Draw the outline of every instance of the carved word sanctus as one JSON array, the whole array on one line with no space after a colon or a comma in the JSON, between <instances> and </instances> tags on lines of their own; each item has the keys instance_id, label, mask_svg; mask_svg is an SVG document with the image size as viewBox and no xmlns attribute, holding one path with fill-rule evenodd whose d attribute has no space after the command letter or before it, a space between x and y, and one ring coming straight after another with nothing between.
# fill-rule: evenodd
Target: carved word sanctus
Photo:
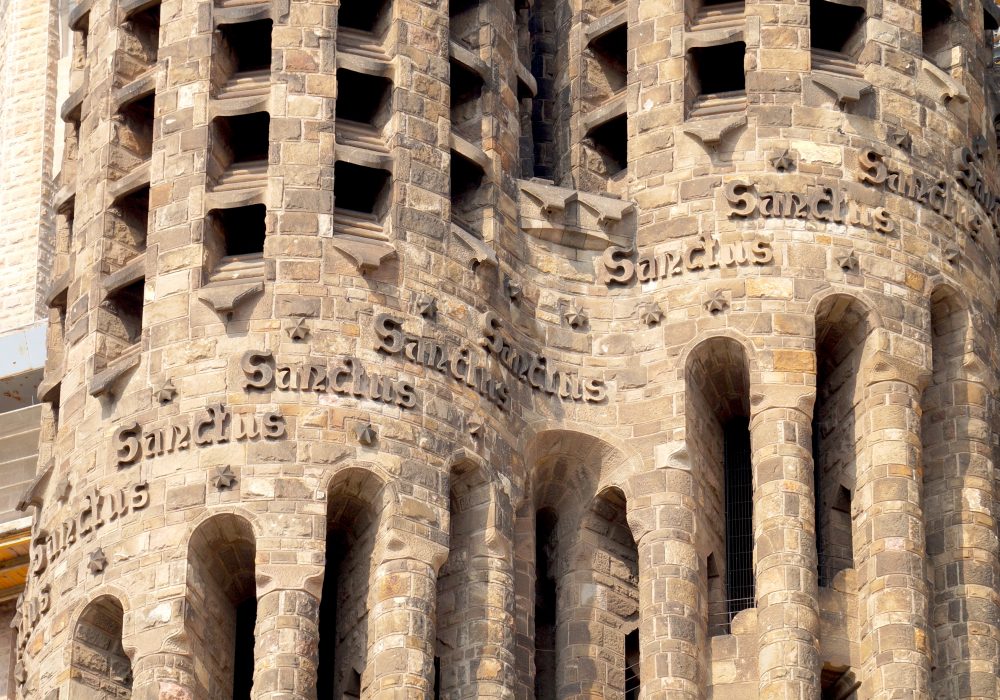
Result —
<instances>
[{"instance_id":1,"label":"carved word sanctus","mask_svg":"<svg viewBox=\"0 0 1000 700\"><path fill-rule=\"evenodd\" d=\"M722 243L709 236L701 236L683 246L640 252L634 261L635 252L621 247L609 247L600 258L604 267L598 269L598 283L610 283L628 284L636 279L641 283L682 275L686 272L751 265L765 265L773 262L774 257L770 242L759 238L752 241L738 241L731 243Z\"/></svg>"},{"instance_id":2,"label":"carved word sanctus","mask_svg":"<svg viewBox=\"0 0 1000 700\"><path fill-rule=\"evenodd\" d=\"M859 178L863 183L884 189L928 208L945 218L954 222L976 238L986 229L987 221L971 207L958 201L954 186L948 180L929 178L890 167L883 154L873 149L864 149L859 152L858 158L860 169ZM995 196L989 192L973 164L975 158L967 147L962 151L957 168L957 178L989 214L995 226L1000 216L1000 207Z\"/></svg>"},{"instance_id":3,"label":"carved word sanctus","mask_svg":"<svg viewBox=\"0 0 1000 700\"><path fill-rule=\"evenodd\" d=\"M364 368L358 359L350 357L344 358L335 364L308 361L295 363L277 362L270 351L247 351L241 361L241 368L244 374L243 385L245 389L267 390L275 387L280 390L306 391L320 393L328 392L392 404L405 409L414 408L417 404L417 393L413 383L371 373Z\"/></svg>"},{"instance_id":4,"label":"carved word sanctus","mask_svg":"<svg viewBox=\"0 0 1000 700\"><path fill-rule=\"evenodd\" d=\"M145 457L154 457L186 450L192 447L226 443L230 441L241 442L261 438L273 440L284 436L286 429L285 418L278 412L267 412L260 416L249 413L233 413L220 404L213 404L193 418L181 419L160 427L145 429L137 422L119 428L113 437L118 466L133 464Z\"/></svg>"},{"instance_id":5,"label":"carved word sanctus","mask_svg":"<svg viewBox=\"0 0 1000 700\"><path fill-rule=\"evenodd\" d=\"M510 389L500 380L491 376L489 370L485 365L477 363L468 347L450 348L433 339L413 335L403 331L403 321L386 314L380 314L374 320L374 330L378 338L376 349L390 356L400 355L409 361L453 378L471 388L503 410L510 409Z\"/></svg>"},{"instance_id":6,"label":"carved word sanctus","mask_svg":"<svg viewBox=\"0 0 1000 700\"><path fill-rule=\"evenodd\" d=\"M43 529L38 531L32 542L33 574L38 575L45 571L49 565L53 563L73 544L91 535L108 523L124 518L131 512L142 510L149 505L149 486L147 482L141 482L128 487L119 489L115 488L105 491L95 488L85 495L73 516L66 519L50 532Z\"/></svg>"},{"instance_id":7,"label":"carved word sanctus","mask_svg":"<svg viewBox=\"0 0 1000 700\"><path fill-rule=\"evenodd\" d=\"M502 326L497 314L486 311L481 320L482 345L492 354L498 358L500 362L514 377L534 390L574 402L599 403L607 398L607 389L603 380L590 378L582 378L573 371L557 368L551 360L544 355L516 347L511 341L502 334Z\"/></svg>"},{"instance_id":8,"label":"carved word sanctus","mask_svg":"<svg viewBox=\"0 0 1000 700\"><path fill-rule=\"evenodd\" d=\"M842 187L813 186L803 193L776 191L760 191L754 184L733 180L726 185L724 195L730 207L729 217L747 218L758 215L764 218L799 219L849 225L872 229L883 234L891 234L897 229L889 211L882 207L871 208L849 198L846 191Z\"/></svg>"}]
</instances>

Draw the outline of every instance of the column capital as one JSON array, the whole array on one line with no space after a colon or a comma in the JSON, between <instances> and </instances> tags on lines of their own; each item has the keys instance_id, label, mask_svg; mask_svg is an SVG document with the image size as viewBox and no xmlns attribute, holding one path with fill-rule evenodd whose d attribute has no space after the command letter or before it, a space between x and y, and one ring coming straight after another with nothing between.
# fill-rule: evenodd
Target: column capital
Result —
<instances>
[{"instance_id":1,"label":"column capital","mask_svg":"<svg viewBox=\"0 0 1000 700\"><path fill-rule=\"evenodd\" d=\"M816 396L816 386L798 385L757 383L750 387L750 400L751 424L760 415L767 411L775 409L797 411L803 414L807 419L811 420Z\"/></svg>"},{"instance_id":2,"label":"column capital","mask_svg":"<svg viewBox=\"0 0 1000 700\"><path fill-rule=\"evenodd\" d=\"M922 364L894 355L887 350L877 350L864 357L860 371L860 376L864 378L864 384L868 386L881 382L898 382L907 384L921 391L926 387L931 375L930 369Z\"/></svg>"}]
</instances>

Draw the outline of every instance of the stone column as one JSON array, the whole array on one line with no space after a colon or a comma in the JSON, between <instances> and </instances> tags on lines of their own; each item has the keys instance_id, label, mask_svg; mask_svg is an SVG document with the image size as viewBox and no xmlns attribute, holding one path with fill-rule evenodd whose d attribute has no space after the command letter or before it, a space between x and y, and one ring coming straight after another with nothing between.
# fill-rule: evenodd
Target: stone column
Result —
<instances>
[{"instance_id":1,"label":"stone column","mask_svg":"<svg viewBox=\"0 0 1000 700\"><path fill-rule=\"evenodd\" d=\"M819 624L814 483L811 434L811 421L815 393L812 387L759 385L751 389L751 442L754 483L753 513L755 542L755 578L760 640L759 648L760 700L818 699L820 693Z\"/></svg>"},{"instance_id":2,"label":"stone column","mask_svg":"<svg viewBox=\"0 0 1000 700\"><path fill-rule=\"evenodd\" d=\"M990 439L989 391L982 361L974 357L957 376L925 391L925 409L930 414L923 417L925 506L927 534L927 555L931 565L930 579L933 586L930 614L934 643L933 697L984 699L998 697L998 677L1000 673L1000 634L997 583L998 545L992 506L994 477L993 451Z\"/></svg>"},{"instance_id":3,"label":"stone column","mask_svg":"<svg viewBox=\"0 0 1000 700\"><path fill-rule=\"evenodd\" d=\"M158 651L136 657L133 662L132 700L196 700L200 695L195 673L194 660L188 655L174 652Z\"/></svg>"},{"instance_id":4,"label":"stone column","mask_svg":"<svg viewBox=\"0 0 1000 700\"><path fill-rule=\"evenodd\" d=\"M920 398L926 375L923 368L900 359L901 353L877 353L862 365L869 370L865 373L858 418L861 428L859 445L854 537L858 568L861 635L862 680L868 699L881 700L930 697L930 659L927 618L928 598L924 567L925 543L921 497L921 475Z\"/></svg>"},{"instance_id":5,"label":"stone column","mask_svg":"<svg viewBox=\"0 0 1000 700\"><path fill-rule=\"evenodd\" d=\"M429 541L415 542L416 536L404 536L394 530L382 547L375 548L384 553L372 576L368 602L369 613L367 663L362 679L362 698L369 699L403 699L422 700L432 695L434 671L436 586L437 572L447 557L447 548Z\"/></svg>"},{"instance_id":6,"label":"stone column","mask_svg":"<svg viewBox=\"0 0 1000 700\"><path fill-rule=\"evenodd\" d=\"M696 504L693 497L693 482L685 452L682 443L664 451L664 465L657 460L656 470L633 478L628 520L637 542L639 561L640 637L640 679L644 700L702 700L706 697L707 675L702 651L708 644L706 618L700 613L704 606L699 561L695 541L695 522Z\"/></svg>"},{"instance_id":7,"label":"stone column","mask_svg":"<svg viewBox=\"0 0 1000 700\"><path fill-rule=\"evenodd\" d=\"M276 590L266 593L258 599L254 655L255 659L252 693L253 700L315 700L316 696L319 632L319 601L313 594L302 590Z\"/></svg>"}]
</instances>

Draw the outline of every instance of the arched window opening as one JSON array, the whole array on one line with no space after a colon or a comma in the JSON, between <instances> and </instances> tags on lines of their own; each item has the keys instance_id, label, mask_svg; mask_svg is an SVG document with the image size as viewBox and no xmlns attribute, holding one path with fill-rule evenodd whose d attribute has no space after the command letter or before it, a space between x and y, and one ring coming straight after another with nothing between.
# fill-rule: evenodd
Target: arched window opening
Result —
<instances>
[{"instance_id":1,"label":"arched window opening","mask_svg":"<svg viewBox=\"0 0 1000 700\"><path fill-rule=\"evenodd\" d=\"M361 696L361 676L366 665L368 642L368 589L379 516L383 493L383 484L376 476L366 470L350 469L340 474L331 487L328 496L326 564L319 615L319 666L317 676L317 697L322 699L333 698L353 698Z\"/></svg>"},{"instance_id":2,"label":"arched window opening","mask_svg":"<svg viewBox=\"0 0 1000 700\"><path fill-rule=\"evenodd\" d=\"M69 700L114 700L131 696L132 682L131 661L124 652L122 641L124 612L120 601L110 596L104 596L88 604L74 629Z\"/></svg>"},{"instance_id":3,"label":"arched window opening","mask_svg":"<svg viewBox=\"0 0 1000 700\"><path fill-rule=\"evenodd\" d=\"M208 685L203 691L206 697L224 697L236 700L249 700L253 679L254 657L254 632L256 624L255 538L250 524L242 517L232 514L222 514L209 519L198 527L189 542L187 596L189 612L187 631L193 655L204 663L207 672L203 675Z\"/></svg>"},{"instance_id":4,"label":"arched window opening","mask_svg":"<svg viewBox=\"0 0 1000 700\"><path fill-rule=\"evenodd\" d=\"M755 579L753 563L753 503L749 424L749 368L743 347L735 340L719 337L707 340L692 351L686 370L686 435L696 481L695 486L701 508L699 547L710 552L706 562L706 580L708 618L705 622L710 636L729 634L732 620L740 611L755 606Z\"/></svg>"},{"instance_id":5,"label":"arched window opening","mask_svg":"<svg viewBox=\"0 0 1000 700\"><path fill-rule=\"evenodd\" d=\"M837 573L854 567L853 530L851 503L856 475L855 387L866 340L871 332L867 311L857 300L843 296L835 296L825 301L816 313L817 394L814 407L812 430L819 586L830 587Z\"/></svg>"},{"instance_id":6,"label":"arched window opening","mask_svg":"<svg viewBox=\"0 0 1000 700\"><path fill-rule=\"evenodd\" d=\"M535 628L535 700L556 700L557 695L556 660L556 623L557 593L555 563L558 542L557 537L558 516L552 508L542 508L536 515L536 559Z\"/></svg>"}]
</instances>

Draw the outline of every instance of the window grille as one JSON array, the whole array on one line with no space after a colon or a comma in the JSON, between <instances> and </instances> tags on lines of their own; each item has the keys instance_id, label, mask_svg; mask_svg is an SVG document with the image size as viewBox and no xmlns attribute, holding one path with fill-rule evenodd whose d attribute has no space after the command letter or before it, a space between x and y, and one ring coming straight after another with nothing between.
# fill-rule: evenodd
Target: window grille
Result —
<instances>
[{"instance_id":1,"label":"window grille","mask_svg":"<svg viewBox=\"0 0 1000 700\"><path fill-rule=\"evenodd\" d=\"M749 424L747 419L737 419L726 426L724 436L724 452L726 523L726 604L724 625L727 633L736 614L755 605L755 592L753 550L753 503Z\"/></svg>"}]
</instances>

